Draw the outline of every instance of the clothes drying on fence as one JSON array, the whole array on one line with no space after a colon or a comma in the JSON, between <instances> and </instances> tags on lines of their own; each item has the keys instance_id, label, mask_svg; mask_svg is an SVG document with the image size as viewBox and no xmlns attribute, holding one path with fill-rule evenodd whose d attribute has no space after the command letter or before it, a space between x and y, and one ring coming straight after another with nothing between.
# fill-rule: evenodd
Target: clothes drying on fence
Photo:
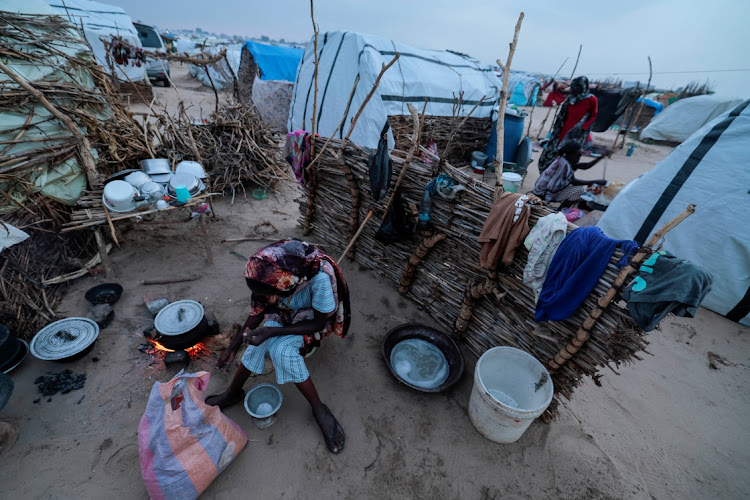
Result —
<instances>
[{"instance_id":1,"label":"clothes drying on fence","mask_svg":"<svg viewBox=\"0 0 750 500\"><path fill-rule=\"evenodd\" d=\"M536 308L535 318L537 322L548 321L561 321L570 317L578 308L593 289L605 270L616 248L620 247L625 254L618 263L620 267L626 264L630 253L639 247L633 240L615 240L608 237L597 226L574 229L561 243L550 264Z\"/></svg>"},{"instance_id":2,"label":"clothes drying on fence","mask_svg":"<svg viewBox=\"0 0 750 500\"><path fill-rule=\"evenodd\" d=\"M526 266L523 273L523 282L535 291L535 300L537 300L542 288L550 261L566 235L568 222L564 214L558 212L539 219L526 238L524 244L529 251Z\"/></svg>"},{"instance_id":3,"label":"clothes drying on fence","mask_svg":"<svg viewBox=\"0 0 750 500\"><path fill-rule=\"evenodd\" d=\"M505 192L495 201L478 239L481 248L480 253L480 263L482 267L493 269L501 256L504 264L508 265L513 262L516 248L521 245L530 231L528 224L530 209L527 203L536 199L535 197L514 193Z\"/></svg>"},{"instance_id":4,"label":"clothes drying on fence","mask_svg":"<svg viewBox=\"0 0 750 500\"><path fill-rule=\"evenodd\" d=\"M436 194L440 195L444 199L449 200L453 200L459 192L466 189L454 179L446 174L440 174L429 182L425 187L425 191L420 202L419 211L419 227L424 228L428 227L431 221L432 196Z\"/></svg>"},{"instance_id":5,"label":"clothes drying on fence","mask_svg":"<svg viewBox=\"0 0 750 500\"><path fill-rule=\"evenodd\" d=\"M676 257L665 251L655 253L641 265L637 276L623 292L623 299L627 301L628 309L633 320L647 332L653 330L662 318L670 312L678 316L694 317L700 304L711 289L713 278L710 272L688 261Z\"/></svg>"},{"instance_id":6,"label":"clothes drying on fence","mask_svg":"<svg viewBox=\"0 0 750 500\"><path fill-rule=\"evenodd\" d=\"M308 179L307 167L312 160L310 153L309 134L303 130L299 130L292 132L288 132L284 146L283 154L285 158L292 167L296 178L302 187L305 187Z\"/></svg>"}]
</instances>

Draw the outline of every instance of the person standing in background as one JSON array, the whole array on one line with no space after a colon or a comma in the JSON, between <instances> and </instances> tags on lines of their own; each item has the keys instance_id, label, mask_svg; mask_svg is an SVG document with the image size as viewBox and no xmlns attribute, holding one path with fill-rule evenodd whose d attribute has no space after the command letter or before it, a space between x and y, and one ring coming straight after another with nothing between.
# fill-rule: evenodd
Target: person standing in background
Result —
<instances>
[{"instance_id":1,"label":"person standing in background","mask_svg":"<svg viewBox=\"0 0 750 500\"><path fill-rule=\"evenodd\" d=\"M597 116L598 104L597 98L589 92L589 85L588 78L583 75L572 80L570 87L570 94L562 104L552 128L551 134L539 159L538 164L541 174L559 155L560 149L568 143L573 141L583 144L588 141L590 128Z\"/></svg>"}]
</instances>

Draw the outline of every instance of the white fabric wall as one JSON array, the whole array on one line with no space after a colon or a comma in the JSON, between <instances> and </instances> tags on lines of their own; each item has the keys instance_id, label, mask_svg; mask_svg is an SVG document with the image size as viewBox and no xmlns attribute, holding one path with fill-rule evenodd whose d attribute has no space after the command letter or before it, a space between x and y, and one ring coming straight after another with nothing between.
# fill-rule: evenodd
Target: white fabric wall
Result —
<instances>
[{"instance_id":1,"label":"white fabric wall","mask_svg":"<svg viewBox=\"0 0 750 500\"><path fill-rule=\"evenodd\" d=\"M691 204L696 204L696 212L665 236L664 249L705 268L714 275L713 288L702 305L725 316L741 300L750 286L750 231L747 226L750 219L750 162L750 105L748 105L721 134L683 184L654 227L655 232ZM718 131L714 128L729 118L730 111L716 118L690 137L650 171L628 184L605 212L598 225L609 237L620 239L633 239L656 204L670 184L674 185L676 175L691 157L695 158L702 141L704 149ZM750 317L746 316L740 323L750 325Z\"/></svg>"},{"instance_id":2,"label":"white fabric wall","mask_svg":"<svg viewBox=\"0 0 750 500\"><path fill-rule=\"evenodd\" d=\"M463 90L464 104L458 115L465 116L482 96L486 96L484 103L471 115L475 117L489 117L498 99L501 84L491 67L472 58L445 51L421 50L383 38L356 33L336 31L319 34L318 46L319 59L317 132L323 136L330 136L346 112L345 131L337 133L337 138L347 133L348 125L369 92L383 64L387 64L398 50L402 57L385 73L377 90L358 121L351 138L354 143L367 147L375 148L388 115L408 115L407 102L422 110L426 96L430 99L426 111L429 116L453 116L453 97ZM314 49L311 40L307 45L297 76L288 123L289 130L310 129L313 109ZM347 112L348 99L357 75L361 78ZM395 143L389 131L389 146Z\"/></svg>"}]
</instances>

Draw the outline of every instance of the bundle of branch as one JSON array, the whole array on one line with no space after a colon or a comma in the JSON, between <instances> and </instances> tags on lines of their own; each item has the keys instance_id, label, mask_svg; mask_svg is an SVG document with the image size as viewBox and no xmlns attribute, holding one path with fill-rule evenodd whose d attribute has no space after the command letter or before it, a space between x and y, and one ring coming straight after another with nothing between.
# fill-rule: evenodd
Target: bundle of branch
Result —
<instances>
[{"instance_id":1,"label":"bundle of branch","mask_svg":"<svg viewBox=\"0 0 750 500\"><path fill-rule=\"evenodd\" d=\"M487 274L479 265L479 247L477 240L492 205L493 189L447 164L443 170L467 188L452 202L433 196L432 219L436 231L447 236L419 264L407 295L428 312L444 330L451 331L458 316L465 292L470 284L485 281ZM498 269L496 283L499 293L480 298L473 312L464 340L466 347L478 357L489 348L500 345L512 346L527 351L545 364L572 338L599 296L606 292L617 276L616 262L622 256L616 252L598 285L575 314L566 321L538 324L534 321L535 293L521 282L527 258L526 248L520 248L512 265ZM574 358L553 375L557 397L569 398L583 376L598 377L600 368L607 366L611 368L636 359L647 343L625 308L620 304L608 307L592 332L591 338ZM338 252L347 247L348 215L351 204L349 185L342 169L336 166L333 154L327 151L319 164L319 183L315 198L314 233ZM414 253L421 240L420 236L386 246L375 239L378 224L371 224L364 229L358 241L354 257L357 262L375 270L398 286L404 271L404 265ZM405 203L418 205L438 159L424 149L422 157L413 159L400 189ZM363 199L370 199L367 164L368 152L358 146L347 145L343 157L356 179ZM405 152L395 149L392 153L394 178L404 165ZM377 216L383 215L385 199L360 210L360 220L371 207ZM530 220L530 225L551 211L546 207L534 207ZM557 402L548 409L546 418L555 417ZM330 150L337 151L340 142L333 138ZM306 207L307 200L303 196L299 206Z\"/></svg>"},{"instance_id":2,"label":"bundle of branch","mask_svg":"<svg viewBox=\"0 0 750 500\"><path fill-rule=\"evenodd\" d=\"M270 130L265 126L253 106L231 100L220 104L218 110L210 122L203 124L196 124L183 113L176 117L164 115L159 116L161 127L165 130L161 136L164 152L175 160L189 159L200 161L211 175L215 189L231 192L233 201L238 192L244 193L246 183L273 189L277 181L288 178L288 166L279 153L278 141Z\"/></svg>"},{"instance_id":3,"label":"bundle of branch","mask_svg":"<svg viewBox=\"0 0 750 500\"><path fill-rule=\"evenodd\" d=\"M0 38L3 42L0 52L0 117L0 204L1 224L11 225L27 233L30 238L0 252L0 323L6 324L17 336L29 338L42 326L54 319L54 308L62 295L64 287L43 285L42 281L76 269L92 255L96 247L89 232L60 236L60 227L69 220L71 206L89 181L102 179L109 173L132 165L147 153L144 136L104 69L97 65L85 38L66 20L58 16L16 14L0 10Z\"/></svg>"},{"instance_id":4,"label":"bundle of branch","mask_svg":"<svg viewBox=\"0 0 750 500\"><path fill-rule=\"evenodd\" d=\"M460 166L469 163L473 151L484 151L490 138L492 123L490 118L481 118L469 117L463 125L459 128L451 141L451 150L446 160L453 165ZM424 120L423 129L421 137L421 145L426 148L433 142L437 145L437 150L442 153L445 149L455 125L457 117L445 116L426 116ZM411 115L397 116L392 115L388 118L394 137L396 149L407 150L411 143L410 137L413 129L413 125Z\"/></svg>"}]
</instances>

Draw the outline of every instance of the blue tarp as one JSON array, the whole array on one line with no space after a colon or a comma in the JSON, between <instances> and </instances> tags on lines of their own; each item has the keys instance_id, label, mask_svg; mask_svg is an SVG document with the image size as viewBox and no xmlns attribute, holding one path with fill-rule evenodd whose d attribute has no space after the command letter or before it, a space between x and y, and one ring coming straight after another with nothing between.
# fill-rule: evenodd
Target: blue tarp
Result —
<instances>
[{"instance_id":1,"label":"blue tarp","mask_svg":"<svg viewBox=\"0 0 750 500\"><path fill-rule=\"evenodd\" d=\"M260 70L260 80L281 80L295 82L296 78L297 69L304 53L303 49L268 45L249 41L243 46L248 48Z\"/></svg>"},{"instance_id":2,"label":"blue tarp","mask_svg":"<svg viewBox=\"0 0 750 500\"><path fill-rule=\"evenodd\" d=\"M655 110L654 116L658 115L663 109L663 104L660 103L647 98L645 100L645 105L654 108ZM636 101L640 103L642 99L640 96Z\"/></svg>"}]
</instances>

